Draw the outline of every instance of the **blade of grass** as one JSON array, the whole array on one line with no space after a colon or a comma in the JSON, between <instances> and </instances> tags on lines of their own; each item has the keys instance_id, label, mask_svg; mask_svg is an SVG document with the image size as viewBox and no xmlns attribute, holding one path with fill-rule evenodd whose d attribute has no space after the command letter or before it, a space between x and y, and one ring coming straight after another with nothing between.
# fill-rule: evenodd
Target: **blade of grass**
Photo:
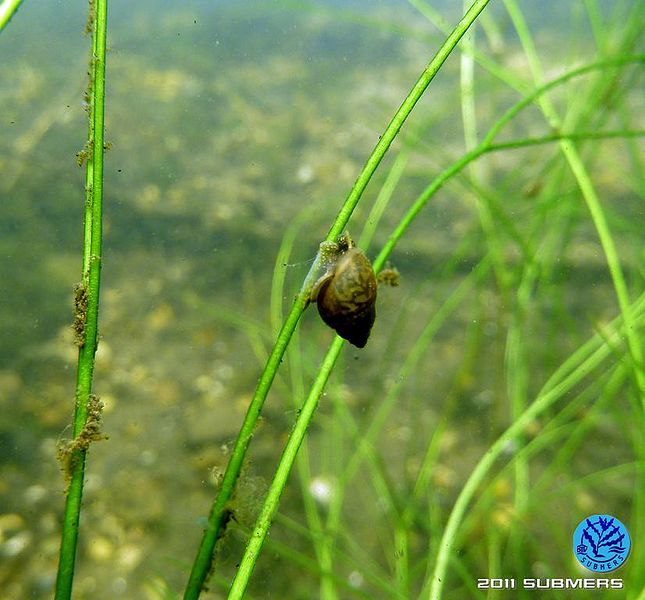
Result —
<instances>
[{"instance_id":1,"label":"blade of grass","mask_svg":"<svg viewBox=\"0 0 645 600\"><path fill-rule=\"evenodd\" d=\"M0 32L1 32L16 12L20 6L23 0L4 0L0 6Z\"/></svg>"},{"instance_id":2,"label":"blade of grass","mask_svg":"<svg viewBox=\"0 0 645 600\"><path fill-rule=\"evenodd\" d=\"M456 45L490 0L475 0L456 27L454 28L428 66L421 75L388 126L368 160L361 174L358 178L346 202L339 213L327 236L327 241L335 240L342 232L373 173L387 150L415 105Z\"/></svg>"},{"instance_id":3,"label":"blade of grass","mask_svg":"<svg viewBox=\"0 0 645 600\"><path fill-rule=\"evenodd\" d=\"M100 405L97 399L91 395L95 355L97 344L102 238L102 202L103 180L104 125L106 35L107 23L107 0L94 0L90 5L90 21L93 25L92 55L90 62L88 145L90 149L87 163L82 284L77 296L76 317L79 326L76 330L79 345L73 439L65 448L64 463L68 466L69 486L67 492L61 537L61 543L55 593L56 600L70 599L72 591L86 457L90 442L97 438L100 415Z\"/></svg>"}]
</instances>

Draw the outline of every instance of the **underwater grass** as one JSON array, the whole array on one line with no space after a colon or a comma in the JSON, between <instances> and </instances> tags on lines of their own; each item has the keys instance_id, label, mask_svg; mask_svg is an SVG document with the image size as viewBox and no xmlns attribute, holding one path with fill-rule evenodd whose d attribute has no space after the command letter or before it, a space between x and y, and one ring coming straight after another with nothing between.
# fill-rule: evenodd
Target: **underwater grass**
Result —
<instances>
[{"instance_id":1,"label":"underwater grass","mask_svg":"<svg viewBox=\"0 0 645 600\"><path fill-rule=\"evenodd\" d=\"M422 183L436 185L435 172L443 179L426 200L425 208L443 186L451 202L464 197L476 224L458 240L445 263L423 274L424 280L402 307L388 339L376 339L362 368L380 370L376 385L352 390L356 370L348 347L334 367L315 424L301 445L295 463L298 479L287 489L303 500L298 518L276 513L274 530L262 550L270 572L280 557L303 576L299 587L318 584L320 597L414 597L424 582L429 594L440 544L454 499L464 483L459 472L458 488L447 493L439 480L446 463L443 453L462 424L464 402L471 402L472 380L484 358L483 292L497 294L504 309L499 317L503 352L495 363L500 403L480 414L490 420L473 445L477 456L466 465L466 478L486 451L539 398L554 388L543 382L558 372L568 354L577 357L554 383L585 368L584 377L576 381L501 449L499 457L481 477L449 541L440 596L485 597L475 586L475 576L503 576L510 571L530 573L529 559L554 570L558 564L537 542L516 543L531 536L531 524L553 497L569 504L587 488L622 476L633 486L633 533L643 531L636 524L643 507L643 446L631 419L642 423L640 400L635 391L634 357L627 351L620 318L607 326L604 320L615 317L610 278L599 281L610 293L607 310L591 328L597 332L590 353L580 353L591 332L575 326L567 312L567 286L550 278L576 227L592 224L581 196L567 190L558 201L550 201L560 187L571 187L570 169L557 146L573 139L592 177L594 160L601 155L599 140L618 139L633 163L631 181L618 189L638 190L639 137L628 102L603 112L603 89L614 82L626 87L634 71L622 67L644 61L642 56L610 58L614 42L597 15L594 36L598 41L600 62L583 66L579 73L589 76L577 87L563 85L576 75L568 73L550 89L556 101L571 91L560 129L532 139L514 125L506 138L487 135L488 142L477 146L475 110L489 99L475 94L477 83L464 67L461 90L466 160L456 168L445 155L425 161ZM201 322L213 320L238 330L253 352L250 363L264 365L283 321L282 300L293 293L285 287L286 264L309 224L303 212L284 231L271 286L271 329L246 314L253 306L247 302L239 310L215 310L194 288L186 290L186 307L200 313ZM395 157L369 216L365 209L351 219L368 221L358 244L367 247L383 214L388 218L408 191L406 175L419 176L418 156L425 148L437 153L430 141L433 131L427 124L396 139L404 149ZM412 428L425 446L400 452L406 440L389 437L403 407L404 419L421 422L425 403L422 376L429 363L442 360L442 344L447 336L463 341L453 378L444 394L432 394L432 428ZM281 368L271 387L275 395L284 397L285 416L294 415L317 366L307 353L319 345L296 328L287 348L288 372ZM544 184L523 223L516 216L523 205L507 195L522 188L522 176L513 172L500 182L485 156L507 156L531 146L554 149L549 158L531 170ZM617 466L580 475L571 466L604 418L627 433L627 458L618 454ZM251 537L252 530L233 497L226 507L233 515L219 538L218 572L208 582L213 589L227 591L232 564L229 545ZM365 508L378 517L366 538L344 512L351 514L352 493L357 483L372 487L378 509ZM569 345L566 352L537 357L541 346L531 339L531 318L552 294L552 315L538 322L546 339L561 332ZM620 222L620 212L607 203L604 216L620 252L625 248L617 231L637 236L636 224ZM329 504L317 504L308 485L322 472L336 485ZM151 597L175 597L162 572L144 586ZM625 261L623 268L632 299L642 293L637 268ZM536 106L533 87L515 76L512 89L521 89L522 102ZM643 329L641 299L628 305L636 334ZM245 294L262 293L249 270L243 272ZM191 556L183 554L171 567L182 580ZM479 48L462 40L461 51L481 65ZM366 587L354 587L346 572L360 572ZM327 435L325 456L314 453L322 433ZM523 477L531 486L531 496L517 494ZM585 362L601 347L607 354L598 363ZM567 535L556 526L547 527L553 541ZM415 236L410 228L402 230L401 240ZM381 312L379 326L392 315ZM405 327L410 322L419 323L415 331ZM634 553L631 566L643 561ZM280 575L268 583L281 586ZM292 542L279 541L282 531ZM511 492L500 500L505 485Z\"/></svg>"},{"instance_id":2,"label":"underwater grass","mask_svg":"<svg viewBox=\"0 0 645 600\"><path fill-rule=\"evenodd\" d=\"M605 252L614 283L624 324L624 334L628 340L628 350L634 358L631 362L637 388L642 399L642 361L636 334L637 328L630 321L630 307L616 252L598 201L579 155L565 135L561 143L566 157L589 207ZM538 275L535 264L532 260L527 265L517 293L517 310L513 313L514 319L509 330L506 351L509 377L509 397L513 403L513 430L520 435L513 437L509 430L499 441L513 439L523 445L523 436L520 428L516 428L518 418L524 420L526 401L527 366L523 360L522 331L525 311ZM457 529L465 514L465 509L462 505L463 498L474 493L469 479L456 503L440 542L434 574L426 583L426 592L433 598L441 598L448 561L451 554ZM515 472L514 512L518 515L524 514L527 509L529 476L523 453L519 453L512 462ZM498 456L503 447L496 443L475 469L470 477L481 480L480 468L485 471L492 466L491 453ZM511 532L509 543L514 559L521 561L522 555L520 541L522 533L520 528L515 527ZM537 101L557 131L562 128L546 98L542 97ZM531 51L532 42L526 29L521 29L520 36L536 70L537 53ZM501 576L502 570L494 565L499 564L498 549L490 555L491 571L490 576ZM515 573L528 572L526 565L516 565ZM521 28L521 14L519 10L514 15L516 25ZM484 142L491 140L497 133L494 127ZM511 10L517 7L509 2ZM537 399L531 410L538 405ZM575 123L570 123L569 127L575 127Z\"/></svg>"},{"instance_id":3,"label":"underwater grass","mask_svg":"<svg viewBox=\"0 0 645 600\"><path fill-rule=\"evenodd\" d=\"M596 335L570 356L568 360L551 376L533 402L496 441L484 455L472 472L456 501L438 547L439 551L432 576L426 583L430 598L441 598L448 561L453 550L459 528L471 499L487 473L499 458L508 442L515 439L530 422L561 398L590 372L610 356L613 350L612 345L617 343L626 333L624 320L620 318L613 322L606 332L611 345L606 343L602 336ZM645 314L645 295L633 305L629 307L633 312L637 324L642 325Z\"/></svg>"},{"instance_id":4,"label":"underwater grass","mask_svg":"<svg viewBox=\"0 0 645 600\"><path fill-rule=\"evenodd\" d=\"M601 132L596 131L555 134L533 139L518 140L496 144L491 143L502 127L520 111L538 97L554 87L563 83L569 79L591 71L598 70L614 65L643 61L643 56L619 58L618 59L585 66L568 73L545 85L523 99L500 119L495 124L480 146L469 153L439 176L422 195L402 222L408 225L425 203L448 179L462 170L473 161L486 153L504 150L510 150L532 145L571 140L642 137L644 132L624 130ZM515 424L493 447L496 457L509 439L515 438L528 421L545 410L565 393L561 390L558 394L548 395L546 400L540 395L529 411L516 413ZM312 389L305 405L309 409L301 413L301 420L310 419L324 384L320 379L328 376L340 351L340 344L337 339L330 349L316 383ZM447 557L453 543L448 543L445 551L437 565L437 573L432 580L433 584L432 594L436 597L441 596L441 587L436 584L445 570ZM264 534L269 525L271 508L265 504L263 519L256 524L256 533ZM573 385L586 371L588 364L584 363L578 367L567 385ZM402 578L406 580L408 569L404 563L405 551L405 540L402 540L401 567L398 571ZM476 480L480 480L484 472L492 465L492 461L472 473ZM618 338L613 336L611 345L606 345L603 350L603 359L608 354ZM376 261L374 265L382 264L388 256L382 253ZM387 499L389 495L387 486L380 486L383 498ZM292 436L304 434L306 427L294 429ZM279 476L284 479L289 471L287 464ZM407 227L401 225L397 230L402 235ZM508 343L511 347L519 342L510 339ZM290 455L282 464L293 461ZM544 389L544 395L549 389L549 381ZM467 495L472 491L470 487L463 492ZM429 472L428 468L423 470L427 477ZM525 283L523 288L528 290L529 284ZM448 531L448 538L455 532ZM459 569L459 563L454 566ZM577 352L573 356L577 359Z\"/></svg>"},{"instance_id":5,"label":"underwater grass","mask_svg":"<svg viewBox=\"0 0 645 600\"><path fill-rule=\"evenodd\" d=\"M482 143L472 150L435 180L413 206L389 240L374 264L376 269L382 266L398 240L427 201L447 180L484 154L504 150L510 150L533 145L574 140L639 137L643 133L625 130L603 132L589 131L575 131L569 134L557 133L539 138L493 144L492 141L502 127L526 106L546 92L573 77L595 70L642 60L642 57L625 57L582 67L551 82L527 95L496 123ZM282 462L268 497L268 501L256 525L256 529L231 592L234 596L243 593L277 504L278 499L294 460L298 442L294 442L285 452L285 462ZM303 423L302 428L297 424L291 436L302 439L306 430L308 421L312 417L318 397L322 390L340 352L342 344L336 339L324 361L315 384L312 388L300 416ZM313 510L307 510L308 520L315 525L315 530L320 532L320 523ZM331 229L327 239L332 238L344 228L344 224ZM512 348L518 347L519 341L509 338L509 355L513 355ZM273 298L277 297L277 291L281 284L280 279L274 279ZM205 538L211 536L213 546L217 539L217 532L213 529ZM285 243L288 248L293 244L293 231ZM360 178L355 190L363 191L364 185ZM289 327L292 310L280 335ZM359 197L353 191L350 197L353 204ZM278 319L274 308L272 319L274 326ZM406 579L406 568L402 565L401 576ZM524 285L525 290L530 289L530 278ZM253 402L249 414L258 408ZM522 413L520 404L516 410L518 415ZM329 556L321 561L328 564ZM524 367L517 368L520 375ZM320 555L320 547L315 551ZM515 392L511 397L518 397ZM299 381L298 390L302 387Z\"/></svg>"},{"instance_id":6,"label":"underwater grass","mask_svg":"<svg viewBox=\"0 0 645 600\"><path fill-rule=\"evenodd\" d=\"M343 343L340 338L336 338L324 360L315 382L310 391L290 438L304 435L315 410L317 402L342 348ZM564 390L558 390L558 394L548 395L546 401L539 396L531 410L519 416L514 425L494 446L486 455L491 454L496 458L503 450L507 441L524 428L526 424L544 411L557 400L589 370L588 363L584 363L581 367L576 369ZM431 187L433 194L447 180L483 154L494 151L514 149L530 145L558 142L564 136L554 135L541 138L508 142L501 144L489 144L471 153L467 162L459 161L456 165L446 170L440 177L440 183L434 183ZM357 450L370 458L369 439L376 436L387 418L387 414L397 399L398 388L395 386L382 404L367 433L359 438L355 429ZM446 306L446 311L440 310L420 337L417 347L421 353L426 350L434 333L452 310L466 295L471 285L467 278L454 297ZM432 463L433 449L436 445L431 443L414 496L420 495L427 486ZM265 517L256 524L255 535L267 533L271 520L269 514L271 507L268 502L271 498L271 489L279 496L275 478L261 516ZM578 133L571 137L579 140L603 137L617 137L644 136L645 132L618 131L601 133ZM413 349L397 380L403 382L413 372L418 361L418 353ZM394 505L385 479L378 474L378 464L372 459L370 465L381 481L380 496L393 507ZM278 469L279 481L285 481L293 462L293 455L285 453ZM483 276L490 267L489 263L485 261L471 274L475 280ZM484 474L495 461L491 460L473 474L476 483L480 482ZM341 423L352 423L351 415L341 402L334 405L342 411ZM355 461L350 460L349 465L341 480L349 479L359 466ZM418 212L419 207L416 202L401 222L411 223L414 213ZM600 358L605 359L612 350L612 345L603 345ZM445 556L449 555L451 545L445 536L440 547L446 548ZM342 503L342 495L340 492L335 499L337 509ZM425 204L433 195L424 193L421 198ZM437 598L441 594L440 589L432 592ZM445 569L445 564L438 562L438 569ZM395 597L405 597L404 592L399 591ZM441 570L438 575L432 581L439 581L441 577ZM545 391L550 389L551 379L545 386ZM612 344L618 339L617 335L612 335ZM329 514L338 514L331 506ZM381 263L388 258L380 254ZM463 493L467 495L471 491L469 486ZM406 553L396 555L402 560ZM579 360L575 353L571 360ZM638 312L640 317L640 307L635 307ZM436 432L439 439L441 429ZM561 80L566 80L569 76L564 76Z\"/></svg>"},{"instance_id":7,"label":"underwater grass","mask_svg":"<svg viewBox=\"0 0 645 600\"><path fill-rule=\"evenodd\" d=\"M211 565L213 552L223 523L227 516L227 505L232 494L259 415L280 363L301 315L307 305L316 265L315 262L284 323L252 399L221 483L221 487L209 516L209 527L205 532L192 569L184 596L185 600L196 599L199 595ZM490 0L476 0L450 35L420 77L384 132L338 214L326 237L327 241L335 240L343 231L369 180L416 103L468 28ZM267 509L258 519L259 526L250 541L230 591L230 598L241 597L245 590L265 537L302 439L312 416L320 394L342 347L341 339L337 337L321 367L320 372L298 421L284 451L289 464L280 462L265 504ZM380 266L375 263L374 267L377 272Z\"/></svg>"},{"instance_id":8,"label":"underwater grass","mask_svg":"<svg viewBox=\"0 0 645 600\"><path fill-rule=\"evenodd\" d=\"M641 397L643 408L645 408L645 375L642 349L631 322L631 316L629 311L630 299L613 238L598 196L578 149L566 139L562 140L560 147L577 181L602 245L613 282L620 310L625 321L627 345L633 358L634 378ZM534 81L539 86L543 79L542 66L531 34L519 8L514 0L503 0L515 27L526 55ZM547 96L540 96L539 105L552 128L558 132L564 124Z\"/></svg>"},{"instance_id":9,"label":"underwater grass","mask_svg":"<svg viewBox=\"0 0 645 600\"><path fill-rule=\"evenodd\" d=\"M86 456L91 442L101 438L100 427L102 405L97 396L92 393L95 354L97 349L100 278L102 254L102 221L105 79L106 35L107 23L107 0L94 0L90 5L90 15L88 23L92 33L92 44L87 95L89 120L86 170L82 280L75 290L75 313L74 330L79 351L72 440L58 451L68 481L55 592L55 599L60 600L71 598L78 535Z\"/></svg>"},{"instance_id":10,"label":"underwater grass","mask_svg":"<svg viewBox=\"0 0 645 600\"><path fill-rule=\"evenodd\" d=\"M229 594L233 598L242 598L254 565L266 536L297 452L315 411L320 396L342 349L343 341L336 337L324 359L316 378L300 412L280 462ZM644 132L633 131L587 132L577 132L570 134L555 134L541 138L521 140L495 144L490 142L504 124L532 100L539 97L556 84L552 82L529 99L525 98L519 105L499 120L481 145L437 178L407 213L374 262L376 271L382 267L395 244L430 197L451 177L484 153L565 140L577 140L619 137L642 136ZM512 426L493 446L473 473L462 493L464 498L468 498L510 439L516 439L527 423L548 408L563 392L546 396L546 400L539 395L530 410L517 412ZM452 539L456 520L450 520L442 539L434 573L426 585L430 597L439 598L442 592L442 585L448 557L452 549ZM405 597L407 574L405 540L401 537L396 554L400 559L397 580L403 582L404 589L397 591L396 597ZM526 466L515 460L516 474L527 479ZM389 495L387 484L382 480L380 496L387 504ZM587 371L582 367L572 379L574 383ZM522 505L526 503L526 495L521 501ZM632 325L627 323L622 332ZM610 351L606 346L604 357ZM631 57L624 61L637 60Z\"/></svg>"}]
</instances>

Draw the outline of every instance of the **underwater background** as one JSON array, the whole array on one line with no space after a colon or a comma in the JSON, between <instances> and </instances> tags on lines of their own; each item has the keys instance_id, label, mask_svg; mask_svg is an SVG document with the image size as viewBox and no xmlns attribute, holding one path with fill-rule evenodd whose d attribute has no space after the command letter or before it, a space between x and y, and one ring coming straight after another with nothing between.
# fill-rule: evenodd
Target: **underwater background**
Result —
<instances>
[{"instance_id":1,"label":"underwater background","mask_svg":"<svg viewBox=\"0 0 645 600\"><path fill-rule=\"evenodd\" d=\"M277 331L341 203L389 120L446 35L433 15L452 27L464 12L461 2L114 2L108 8L104 240L98 348L94 390L105 404L103 430L110 439L93 444L88 457L74 589L74 598L170 599L183 589L228 454ZM320 598L320 571L310 524L312 505L324 522L336 493L345 497L327 532L335 537L333 568L344 598L392 598L397 571L396 534L406 512L409 597L417 597L448 514L474 465L521 411L568 358L621 314L605 254L575 179L554 142L488 154L443 186L410 227L390 258L401 274L401 286L379 290L378 317L366 349L346 346L319 405L299 468L293 473L249 589L249 598ZM0 36L0 586L2 599L50 598L56 574L65 483L56 455L57 443L70 434L77 353L72 330L73 286L80 279L85 172L76 165L87 131L84 104L89 39L83 36L87 7L82 3L26 1ZM642 403L622 342L527 429L480 488L460 532L457 560L449 568L445 597L488 597L474 587L477 577L580 577L569 542L576 523L589 514L612 513L633 532L632 558L619 573L634 594L645 585L643 523L645 492ZM374 257L408 207L438 173L466 152L458 51L454 53L431 84L381 166L350 222L349 231L358 238L374 200L401 169L367 255ZM303 316L293 350L299 359L285 362L269 397L233 502L234 521L218 546L216 571L205 598L223 598L304 395L333 335L311 307ZM643 11L636 2L523 1L517 3L530 30L546 81L591 61L643 53ZM626 136L578 143L615 242L632 302L643 294L643 142ZM477 26L476 49L489 61L475 65L475 118L478 139L523 95L509 81L533 88L530 65L504 3L492 1ZM643 73L638 64L628 64L596 72L568 81L549 95L558 111L583 132L644 129ZM554 129L534 105L512 120L503 140L548 136ZM356 458L356 448L376 421L368 458ZM575 593L555 590L549 598L578 597ZM643 308L633 314L642 338ZM535 440L520 462L515 453Z\"/></svg>"}]
</instances>

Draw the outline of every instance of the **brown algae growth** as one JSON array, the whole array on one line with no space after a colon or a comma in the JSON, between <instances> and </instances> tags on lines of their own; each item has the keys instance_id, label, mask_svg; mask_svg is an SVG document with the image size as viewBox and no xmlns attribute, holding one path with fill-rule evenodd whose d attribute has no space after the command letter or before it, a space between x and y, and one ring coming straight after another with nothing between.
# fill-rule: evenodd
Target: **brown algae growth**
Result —
<instances>
[{"instance_id":1,"label":"brown algae growth","mask_svg":"<svg viewBox=\"0 0 645 600\"><path fill-rule=\"evenodd\" d=\"M73 471L80 457L80 452L86 452L92 442L108 439L106 435L101 432L101 423L104 404L97 395L90 394L88 399L87 410L87 418L85 424L78 436L71 440L60 440L57 446L57 457L60 463L65 476L66 485L70 483Z\"/></svg>"},{"instance_id":2,"label":"brown algae growth","mask_svg":"<svg viewBox=\"0 0 645 600\"><path fill-rule=\"evenodd\" d=\"M87 285L84 283L79 283L74 285L74 318L72 326L74 334L75 344L81 349L85 344L85 331L87 318L88 296Z\"/></svg>"}]
</instances>

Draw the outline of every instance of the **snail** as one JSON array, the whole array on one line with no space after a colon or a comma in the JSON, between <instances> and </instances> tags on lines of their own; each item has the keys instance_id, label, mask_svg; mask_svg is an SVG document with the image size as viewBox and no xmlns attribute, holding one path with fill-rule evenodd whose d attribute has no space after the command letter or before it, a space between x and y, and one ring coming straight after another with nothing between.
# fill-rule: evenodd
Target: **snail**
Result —
<instances>
[{"instance_id":1,"label":"snail","mask_svg":"<svg viewBox=\"0 0 645 600\"><path fill-rule=\"evenodd\" d=\"M357 247L346 231L336 242L321 242L318 258L323 273L314 284L310 296L310 302L316 302L319 314L325 323L336 331L338 335L359 348L363 348L367 343L376 315L375 304L377 296L377 280L372 265L364 252Z\"/></svg>"}]
</instances>

